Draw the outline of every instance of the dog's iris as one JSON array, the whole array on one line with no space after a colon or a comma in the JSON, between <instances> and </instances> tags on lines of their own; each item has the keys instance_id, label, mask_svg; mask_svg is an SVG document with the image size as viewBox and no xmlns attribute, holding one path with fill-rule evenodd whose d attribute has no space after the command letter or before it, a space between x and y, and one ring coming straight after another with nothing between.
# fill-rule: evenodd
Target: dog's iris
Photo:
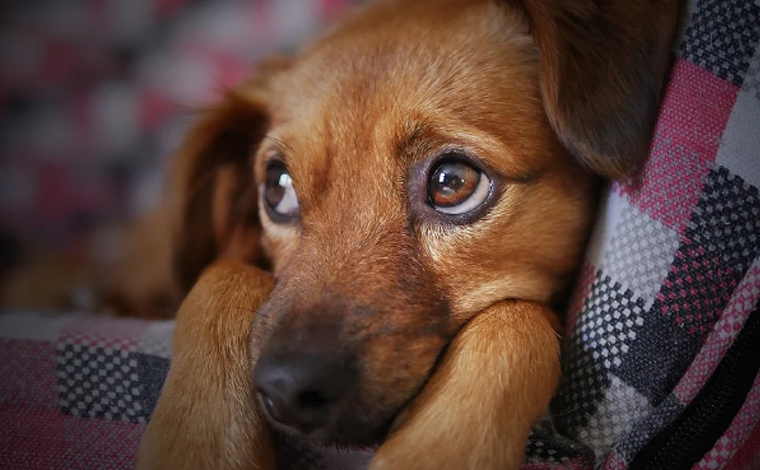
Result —
<instances>
[{"instance_id":1,"label":"dog's iris","mask_svg":"<svg viewBox=\"0 0 760 470\"><path fill-rule=\"evenodd\" d=\"M485 174L468 163L460 160L444 160L431 172L428 187L428 196L431 205L440 212L447 214L463 214L477 208L487 199L490 189L490 183Z\"/></svg>"},{"instance_id":2,"label":"dog's iris","mask_svg":"<svg viewBox=\"0 0 760 470\"><path fill-rule=\"evenodd\" d=\"M265 182L263 190L263 196L266 206L272 217L278 221L285 221L291 219L298 214L299 204L291 176L284 165L278 162L270 165L267 169Z\"/></svg>"}]
</instances>

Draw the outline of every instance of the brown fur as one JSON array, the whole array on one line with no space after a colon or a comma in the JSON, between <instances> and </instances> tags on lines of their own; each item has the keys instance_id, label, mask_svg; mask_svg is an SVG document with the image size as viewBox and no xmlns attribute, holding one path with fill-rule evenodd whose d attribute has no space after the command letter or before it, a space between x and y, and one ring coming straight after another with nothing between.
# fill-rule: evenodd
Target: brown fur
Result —
<instances>
[{"instance_id":1,"label":"brown fur","mask_svg":"<svg viewBox=\"0 0 760 470\"><path fill-rule=\"evenodd\" d=\"M29 261L11 270L0 282L0 308L27 311L76 309L152 319L173 317L183 296L172 267L172 243L170 226L167 222L168 208L161 207L136 223L116 224L99 227L91 234L67 252L55 252L31 253Z\"/></svg>"},{"instance_id":2,"label":"brown fur","mask_svg":"<svg viewBox=\"0 0 760 470\"><path fill-rule=\"evenodd\" d=\"M143 437L137 464L138 468L192 469L196 468L243 469L273 468L274 456L266 428L254 405L254 394L250 384L247 344L255 311L265 300L272 287L272 280L268 275L249 265L228 261L210 267L188 296L177 315L177 328L173 345L173 362L151 422Z\"/></svg>"},{"instance_id":3,"label":"brown fur","mask_svg":"<svg viewBox=\"0 0 760 470\"><path fill-rule=\"evenodd\" d=\"M517 468L531 424L544 412L558 380L559 362L556 315L546 306L564 290L579 261L592 216L594 177L579 161L602 175L619 176L645 154L662 80L678 2L552 2L476 0L383 1L349 18L292 60L275 59L209 111L190 135L175 169L174 265L181 285L189 288L203 269L216 259L231 258L271 267L276 283L273 288L262 272L238 263L208 269L180 309L172 370L141 447L140 468L271 468L271 451L249 377L258 357L274 350L330 351L355 366L360 375L335 417L309 438L344 444L367 444L390 433L372 463L372 468ZM477 221L460 226L440 220L424 202L424 184L431 155L452 146L472 152L493 176L498 197ZM278 154L286 163L298 192L300 219L296 224L276 224L268 218L256 194L270 157ZM247 360L243 342L250 335Z\"/></svg>"}]
</instances>

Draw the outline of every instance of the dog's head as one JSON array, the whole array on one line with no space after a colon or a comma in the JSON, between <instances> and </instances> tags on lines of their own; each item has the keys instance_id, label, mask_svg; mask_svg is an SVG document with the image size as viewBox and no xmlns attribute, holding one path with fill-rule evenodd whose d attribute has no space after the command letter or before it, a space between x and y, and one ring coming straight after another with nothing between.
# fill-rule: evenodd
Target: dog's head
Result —
<instances>
[{"instance_id":1,"label":"dog's head","mask_svg":"<svg viewBox=\"0 0 760 470\"><path fill-rule=\"evenodd\" d=\"M251 349L260 352L254 380L274 421L322 440L337 443L368 443L382 437L392 419L423 385L445 347L460 328L479 311L503 298L548 302L562 290L579 261L592 215L594 174L617 178L634 167L647 150L676 17L674 2L637 1L428 0L383 2L352 16L297 57L270 61L208 113L188 138L178 169L177 270L188 287L203 267L216 257L231 256L270 265L278 284L255 323Z\"/></svg>"}]
</instances>

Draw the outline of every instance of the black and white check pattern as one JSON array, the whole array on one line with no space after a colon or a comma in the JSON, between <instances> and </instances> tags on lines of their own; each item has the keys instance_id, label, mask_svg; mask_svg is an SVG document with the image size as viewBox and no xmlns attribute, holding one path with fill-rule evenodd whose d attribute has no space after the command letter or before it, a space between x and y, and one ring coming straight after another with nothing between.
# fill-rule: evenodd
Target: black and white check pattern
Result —
<instances>
[{"instance_id":1,"label":"black and white check pattern","mask_svg":"<svg viewBox=\"0 0 760 470\"><path fill-rule=\"evenodd\" d=\"M149 416L140 400L141 389L138 377L138 362L128 351L75 344L64 344L59 348L58 365L58 390L61 409L65 413L80 417L84 416L114 420L138 422L146 422Z\"/></svg>"},{"instance_id":2,"label":"black and white check pattern","mask_svg":"<svg viewBox=\"0 0 760 470\"><path fill-rule=\"evenodd\" d=\"M691 25L687 30L682 46L682 57L708 70L722 79L727 80L741 87L760 36L760 4L754 0L727 1L723 0L705 0L700 2L698 9L691 19Z\"/></svg>"}]
</instances>

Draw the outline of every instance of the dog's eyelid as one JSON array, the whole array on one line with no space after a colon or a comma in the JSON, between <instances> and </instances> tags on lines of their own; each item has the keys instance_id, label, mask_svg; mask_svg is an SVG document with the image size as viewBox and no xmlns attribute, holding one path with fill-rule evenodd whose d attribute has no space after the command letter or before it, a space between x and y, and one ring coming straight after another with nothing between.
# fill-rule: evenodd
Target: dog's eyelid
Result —
<instances>
[{"instance_id":1,"label":"dog's eyelid","mask_svg":"<svg viewBox=\"0 0 760 470\"><path fill-rule=\"evenodd\" d=\"M260 147L251 154L251 165L253 172L255 181L259 184L263 184L268 168L275 164L281 164L287 168L288 166L284 155L278 148L270 147L264 148Z\"/></svg>"},{"instance_id":2,"label":"dog's eyelid","mask_svg":"<svg viewBox=\"0 0 760 470\"><path fill-rule=\"evenodd\" d=\"M263 172L265 172L271 167L275 165L281 165L285 167L288 172L290 171L288 163L287 154L283 153L278 149L273 149L273 150L265 152L262 157L260 167Z\"/></svg>"},{"instance_id":3,"label":"dog's eyelid","mask_svg":"<svg viewBox=\"0 0 760 470\"><path fill-rule=\"evenodd\" d=\"M509 175L499 174L499 177L507 184L530 184L535 182L543 176L543 172L539 170L530 170L519 174L513 174Z\"/></svg>"},{"instance_id":4,"label":"dog's eyelid","mask_svg":"<svg viewBox=\"0 0 760 470\"><path fill-rule=\"evenodd\" d=\"M293 151L292 147L279 138L278 138L268 134L262 138L262 142L253 147L251 151L253 155L260 156L262 161L265 165L274 160L286 163L288 153L292 153Z\"/></svg>"},{"instance_id":5,"label":"dog's eyelid","mask_svg":"<svg viewBox=\"0 0 760 470\"><path fill-rule=\"evenodd\" d=\"M270 146L266 148L259 152L262 155L264 163L268 164L273 161L280 161L284 163L285 157L285 153L280 150L279 148Z\"/></svg>"},{"instance_id":6,"label":"dog's eyelid","mask_svg":"<svg viewBox=\"0 0 760 470\"><path fill-rule=\"evenodd\" d=\"M288 167L287 163L283 155L279 153L275 153L264 156L263 165L264 169L268 168L274 165L280 165Z\"/></svg>"},{"instance_id":7,"label":"dog's eyelid","mask_svg":"<svg viewBox=\"0 0 760 470\"><path fill-rule=\"evenodd\" d=\"M527 184L539 179L542 173L540 170L533 168L517 169L511 168L508 170L489 163L491 161L496 161L496 158L486 156L493 155L490 151L473 146L450 143L442 146L432 153L432 157L428 156L428 161L438 161L448 158L453 154L456 158L464 160L481 171L490 179L501 181L505 184Z\"/></svg>"},{"instance_id":8,"label":"dog's eyelid","mask_svg":"<svg viewBox=\"0 0 760 470\"><path fill-rule=\"evenodd\" d=\"M515 170L513 171L505 171L502 169L486 163L483 159L478 158L476 161L481 171L492 180L500 182L505 185L516 184L529 184L534 182L540 178L543 172L537 169Z\"/></svg>"}]
</instances>

